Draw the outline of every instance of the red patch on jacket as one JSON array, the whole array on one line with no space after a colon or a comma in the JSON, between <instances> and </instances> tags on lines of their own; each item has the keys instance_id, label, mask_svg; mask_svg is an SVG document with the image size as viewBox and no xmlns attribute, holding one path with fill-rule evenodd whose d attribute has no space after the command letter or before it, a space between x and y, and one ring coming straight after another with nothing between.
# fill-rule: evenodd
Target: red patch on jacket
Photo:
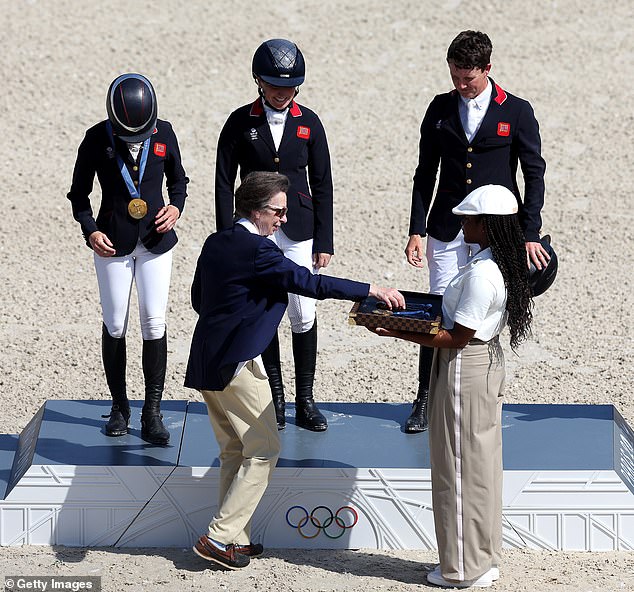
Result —
<instances>
[{"instance_id":1,"label":"red patch on jacket","mask_svg":"<svg viewBox=\"0 0 634 592\"><path fill-rule=\"evenodd\" d=\"M166 154L166 145L162 143L155 143L153 149L155 155L159 157L164 157Z\"/></svg>"},{"instance_id":2,"label":"red patch on jacket","mask_svg":"<svg viewBox=\"0 0 634 592\"><path fill-rule=\"evenodd\" d=\"M310 135L310 128L305 126L298 126L297 131L297 137L300 138L305 139L309 139Z\"/></svg>"},{"instance_id":3,"label":"red patch on jacket","mask_svg":"<svg viewBox=\"0 0 634 592\"><path fill-rule=\"evenodd\" d=\"M497 131L497 135L502 136L509 136L510 134L510 123L504 122L499 122L498 124Z\"/></svg>"}]
</instances>

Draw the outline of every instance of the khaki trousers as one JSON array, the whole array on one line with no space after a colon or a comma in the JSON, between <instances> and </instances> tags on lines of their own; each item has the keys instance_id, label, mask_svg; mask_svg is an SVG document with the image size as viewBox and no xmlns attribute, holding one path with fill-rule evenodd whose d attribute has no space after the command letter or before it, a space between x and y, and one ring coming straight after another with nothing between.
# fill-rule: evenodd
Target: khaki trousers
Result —
<instances>
[{"instance_id":1,"label":"khaki trousers","mask_svg":"<svg viewBox=\"0 0 634 592\"><path fill-rule=\"evenodd\" d=\"M200 391L207 405L209 418L220 449L220 481L217 513L208 526L208 537L225 544L250 544L251 519L268 485L280 452L280 442L268 379L251 360L223 391Z\"/></svg>"},{"instance_id":2,"label":"khaki trousers","mask_svg":"<svg viewBox=\"0 0 634 592\"><path fill-rule=\"evenodd\" d=\"M429 426L433 509L441 572L445 579L457 581L476 579L499 562L502 543L502 453L501 414L505 372L503 354L497 338L488 343L473 340L462 349L439 349L435 351L430 383Z\"/></svg>"}]
</instances>

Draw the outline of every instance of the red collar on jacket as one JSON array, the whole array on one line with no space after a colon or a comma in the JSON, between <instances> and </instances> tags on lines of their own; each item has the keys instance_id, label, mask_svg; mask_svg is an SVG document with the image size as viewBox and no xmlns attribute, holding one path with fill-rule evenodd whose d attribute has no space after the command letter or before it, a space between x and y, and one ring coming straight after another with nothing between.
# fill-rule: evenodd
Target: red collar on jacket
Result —
<instances>
[{"instance_id":1,"label":"red collar on jacket","mask_svg":"<svg viewBox=\"0 0 634 592\"><path fill-rule=\"evenodd\" d=\"M262 102L260 98L257 98L251 106L250 115L256 117L258 117L264 114L264 108ZM298 104L293 100L291 103L289 111L290 115L294 117L298 117L302 115L302 112Z\"/></svg>"},{"instance_id":2,"label":"red collar on jacket","mask_svg":"<svg viewBox=\"0 0 634 592\"><path fill-rule=\"evenodd\" d=\"M496 83L494 83L494 88L496 92L496 96L492 99L498 104L501 105L506 101L507 97L507 93Z\"/></svg>"}]
</instances>

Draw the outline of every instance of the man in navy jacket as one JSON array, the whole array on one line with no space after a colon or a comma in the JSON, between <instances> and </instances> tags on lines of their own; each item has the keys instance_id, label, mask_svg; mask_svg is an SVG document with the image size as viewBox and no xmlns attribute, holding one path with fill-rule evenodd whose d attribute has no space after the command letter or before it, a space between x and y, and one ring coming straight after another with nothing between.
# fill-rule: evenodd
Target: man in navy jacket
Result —
<instances>
[{"instance_id":1,"label":"man in navy jacket","mask_svg":"<svg viewBox=\"0 0 634 592\"><path fill-rule=\"evenodd\" d=\"M251 518L268 484L280 451L280 443L271 392L261 355L272 339L285 311L289 292L320 299L330 298L360 300L369 295L384 301L390 308L405 306L403 296L396 290L313 273L289 260L269 237L286 222L288 177L272 172L253 172L246 176L235 195L236 209L239 219L233 226L208 237L199 258L192 288L192 304L199 317L193 336L186 376L185 386L199 390L206 402L211 423L220 448L221 465L218 508L206 535L201 535L193 550L203 558L233 569L248 566L249 558L262 553L262 545L250 543Z\"/></svg>"},{"instance_id":2,"label":"man in navy jacket","mask_svg":"<svg viewBox=\"0 0 634 592\"><path fill-rule=\"evenodd\" d=\"M548 255L539 241L541 226L541 211L544 201L544 183L545 163L541 155L541 143L538 124L530 104L525 100L510 94L489 78L492 44L485 32L463 31L452 42L447 53L447 61L455 90L436 96L427 109L420 130L419 161L414 177L408 242L405 251L408 262L415 267L423 267L423 258L428 260L431 293L442 294L449 282L466 262L470 254L470 246L464 242L459 219L452 211L470 192L481 186L491 184L504 186L514 193L518 201L520 219L526 243L527 257L540 269L547 264ZM420 432L427 428L425 416L432 350L421 346L418 394L405 427L406 432ZM517 179L518 164L524 177L524 199L520 194ZM440 170L435 197L434 192L439 166ZM422 241L427 236L425 253Z\"/></svg>"}]
</instances>

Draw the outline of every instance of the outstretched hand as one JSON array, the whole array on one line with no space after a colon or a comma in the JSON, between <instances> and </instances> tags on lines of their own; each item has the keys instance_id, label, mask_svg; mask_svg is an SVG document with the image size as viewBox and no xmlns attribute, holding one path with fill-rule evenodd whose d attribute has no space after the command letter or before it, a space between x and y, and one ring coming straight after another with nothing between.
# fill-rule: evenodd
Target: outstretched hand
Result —
<instances>
[{"instance_id":1,"label":"outstretched hand","mask_svg":"<svg viewBox=\"0 0 634 592\"><path fill-rule=\"evenodd\" d=\"M394 308L397 309L404 309L406 305L404 296L399 291L394 288L389 288L378 286L372 284L369 291L369 295L385 303L390 310Z\"/></svg>"},{"instance_id":2,"label":"outstretched hand","mask_svg":"<svg viewBox=\"0 0 634 592\"><path fill-rule=\"evenodd\" d=\"M385 327L378 327L372 328L368 327L370 331L374 333L379 336L386 337L390 337L399 338L403 339L403 331L384 328Z\"/></svg>"},{"instance_id":3,"label":"outstretched hand","mask_svg":"<svg viewBox=\"0 0 634 592\"><path fill-rule=\"evenodd\" d=\"M434 335L429 334L398 330L383 328L385 327L378 327L372 328L368 327L369 330L375 334L382 337L392 337L430 347L434 347L433 341L434 339Z\"/></svg>"}]
</instances>

